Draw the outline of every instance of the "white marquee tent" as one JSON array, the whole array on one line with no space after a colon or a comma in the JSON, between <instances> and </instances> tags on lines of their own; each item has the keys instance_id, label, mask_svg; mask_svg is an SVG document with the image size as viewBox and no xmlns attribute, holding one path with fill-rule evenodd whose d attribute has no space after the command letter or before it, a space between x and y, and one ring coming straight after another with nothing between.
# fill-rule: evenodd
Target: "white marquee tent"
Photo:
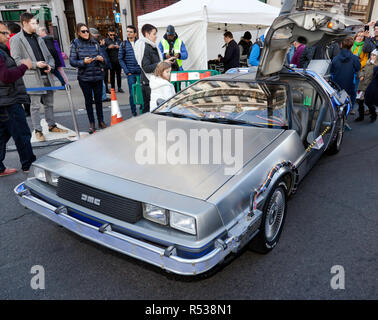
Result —
<instances>
[{"instance_id":1,"label":"white marquee tent","mask_svg":"<svg viewBox=\"0 0 378 320\"><path fill-rule=\"evenodd\" d=\"M231 31L234 35L234 39L238 42L245 31L249 30L253 34L252 41L254 41L256 36L263 33L262 29L266 29L279 14L280 9L263 3L257 0L181 0L181 1L160 10L143 15L138 17L138 22L139 30L146 23L154 25L158 30L158 42L166 32L166 28L169 24L174 26L178 35L184 42L189 53L189 58L182 63L185 70L192 70L207 69L207 61L211 59L216 59L218 54L224 54L222 47L224 43L223 34L226 30Z\"/></svg>"}]
</instances>

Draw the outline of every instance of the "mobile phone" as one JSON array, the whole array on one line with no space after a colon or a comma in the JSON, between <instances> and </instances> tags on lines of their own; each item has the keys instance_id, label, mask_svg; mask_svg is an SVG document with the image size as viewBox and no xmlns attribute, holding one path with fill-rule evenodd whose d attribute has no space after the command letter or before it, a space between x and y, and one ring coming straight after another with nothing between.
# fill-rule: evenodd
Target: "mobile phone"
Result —
<instances>
[{"instance_id":1,"label":"mobile phone","mask_svg":"<svg viewBox=\"0 0 378 320\"><path fill-rule=\"evenodd\" d=\"M364 28L365 31L369 31L369 26L367 25L365 25Z\"/></svg>"}]
</instances>

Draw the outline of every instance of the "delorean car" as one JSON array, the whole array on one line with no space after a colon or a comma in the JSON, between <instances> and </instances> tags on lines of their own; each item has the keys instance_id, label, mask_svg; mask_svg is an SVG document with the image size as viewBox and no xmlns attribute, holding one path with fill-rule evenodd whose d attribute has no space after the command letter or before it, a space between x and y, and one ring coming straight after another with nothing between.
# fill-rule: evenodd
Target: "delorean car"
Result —
<instances>
[{"instance_id":1,"label":"delorean car","mask_svg":"<svg viewBox=\"0 0 378 320\"><path fill-rule=\"evenodd\" d=\"M346 115L350 106L349 97L328 79L326 74L284 66L288 48L300 36L307 40L307 45L314 45L320 41L325 45L347 36L349 27L359 23L346 18L343 22L327 12L306 11L280 16L274 21L267 34L258 70L242 71L206 78L187 87L168 100L161 103L153 112L132 118L54 151L36 161L27 180L15 187L15 192L22 205L85 238L173 273L183 275L197 275L219 266L246 246L262 253L270 252L279 241L287 212L287 200L296 190L300 182L324 153L335 154L340 150L343 137ZM207 140L202 135L198 144L188 146L188 138L195 133L208 133ZM229 152L228 159L211 159L220 144L223 155ZM204 145L213 151L207 162L202 157L207 150ZM167 139L158 140L163 130ZM240 165L231 167L230 158ZM183 150L187 150L187 154L176 156ZM167 161L168 156L178 161ZM171 148L163 148L171 142Z\"/></svg>"}]
</instances>

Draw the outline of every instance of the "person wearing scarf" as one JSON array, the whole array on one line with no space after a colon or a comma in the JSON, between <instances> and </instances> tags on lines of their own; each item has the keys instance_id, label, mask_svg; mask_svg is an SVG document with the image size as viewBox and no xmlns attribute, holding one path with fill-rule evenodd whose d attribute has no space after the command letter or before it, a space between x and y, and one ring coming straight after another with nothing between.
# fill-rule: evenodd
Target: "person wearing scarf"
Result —
<instances>
[{"instance_id":1,"label":"person wearing scarf","mask_svg":"<svg viewBox=\"0 0 378 320\"><path fill-rule=\"evenodd\" d=\"M150 105L151 89L149 85L149 81L155 70L158 64L163 60L162 55L156 44L157 36L157 28L150 24L145 24L142 28L143 37L136 43L135 48L135 56L138 63L142 70L141 77L142 90L143 100L143 108L142 113L150 112ZM175 57L173 57L163 61L171 64L175 61Z\"/></svg>"},{"instance_id":2,"label":"person wearing scarf","mask_svg":"<svg viewBox=\"0 0 378 320\"><path fill-rule=\"evenodd\" d=\"M352 53L358 57L359 57L361 65L361 68L363 68L366 64L368 60L368 53L366 53L363 51L363 47L365 42L365 36L363 31L358 31L354 38L354 43L352 49L351 48Z\"/></svg>"}]
</instances>

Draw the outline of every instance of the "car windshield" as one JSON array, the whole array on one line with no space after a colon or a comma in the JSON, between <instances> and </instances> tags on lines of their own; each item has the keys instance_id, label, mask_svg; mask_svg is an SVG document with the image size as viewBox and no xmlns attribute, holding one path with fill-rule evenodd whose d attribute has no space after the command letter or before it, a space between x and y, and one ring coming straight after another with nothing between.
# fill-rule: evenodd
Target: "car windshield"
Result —
<instances>
[{"instance_id":1,"label":"car windshield","mask_svg":"<svg viewBox=\"0 0 378 320\"><path fill-rule=\"evenodd\" d=\"M264 127L287 128L288 124L287 115L287 91L285 85L251 82L209 80L211 81L201 81L185 89L166 102L154 111L154 113L190 118L196 120L228 123Z\"/></svg>"}]
</instances>

